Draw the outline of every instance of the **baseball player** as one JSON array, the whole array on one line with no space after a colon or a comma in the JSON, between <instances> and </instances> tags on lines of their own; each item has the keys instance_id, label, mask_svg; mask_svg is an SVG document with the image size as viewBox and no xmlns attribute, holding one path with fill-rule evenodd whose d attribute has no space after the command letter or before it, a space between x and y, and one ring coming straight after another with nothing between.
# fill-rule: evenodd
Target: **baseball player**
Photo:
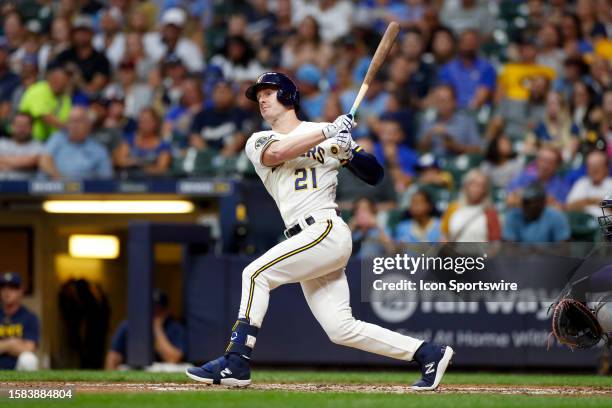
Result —
<instances>
[{"instance_id":1,"label":"baseball player","mask_svg":"<svg viewBox=\"0 0 612 408\"><path fill-rule=\"evenodd\" d=\"M258 104L262 116L271 126L272 130L254 133L246 143L246 152L267 190L276 202L286 227L286 240L276 245L246 267L243 272L241 303L236 323L233 327L229 344L223 356L196 368L189 368L186 373L192 379L209 384L219 384L233 386L248 386L251 382L249 361L268 306L270 291L283 284L299 282L310 309L332 342L385 356L407 361L416 360L421 366L422 378L411 387L416 390L433 390L437 388L453 355L453 348L422 341L354 318L349 303L349 291L345 270L352 248L351 230L338 215L335 195L338 172L342 164L368 184L376 184L383 178L383 170L374 157L361 149L352 139L350 131L354 123L350 115L342 115L332 123L301 122L296 115L299 105L299 92L293 81L282 73L269 72L263 74L246 92L247 97Z\"/></svg>"}]
</instances>

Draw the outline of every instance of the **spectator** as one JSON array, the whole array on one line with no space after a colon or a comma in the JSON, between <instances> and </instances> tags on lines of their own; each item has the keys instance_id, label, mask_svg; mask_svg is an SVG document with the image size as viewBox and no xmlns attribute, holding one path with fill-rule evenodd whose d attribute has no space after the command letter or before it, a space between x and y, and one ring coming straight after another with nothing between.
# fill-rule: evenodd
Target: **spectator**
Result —
<instances>
[{"instance_id":1,"label":"spectator","mask_svg":"<svg viewBox=\"0 0 612 408\"><path fill-rule=\"evenodd\" d=\"M269 50L270 56L268 63L272 66L283 66L281 59L283 47L290 43L290 39L295 30L291 22L291 0L278 0L276 5L275 16L275 23L264 30L262 41L268 51ZM293 51L297 50L294 46Z\"/></svg>"},{"instance_id":2,"label":"spectator","mask_svg":"<svg viewBox=\"0 0 612 408\"><path fill-rule=\"evenodd\" d=\"M155 361L175 364L180 362L184 359L186 350L186 334L183 325L177 320L171 316L169 309L169 300L167 295L156 288L153 293L153 300L154 308L152 325L154 357ZM127 352L128 322L125 320L120 323L112 338L111 346L106 356L105 365L105 370L115 370L127 362Z\"/></svg>"},{"instance_id":3,"label":"spectator","mask_svg":"<svg viewBox=\"0 0 612 408\"><path fill-rule=\"evenodd\" d=\"M22 304L24 291L20 275L14 272L5 272L0 275L0 298L1 302L0 315L0 370L13 369L27 371L37 370L39 365L38 358L35 353L39 343L39 322L37 317Z\"/></svg>"},{"instance_id":4,"label":"spectator","mask_svg":"<svg viewBox=\"0 0 612 408\"><path fill-rule=\"evenodd\" d=\"M33 176L37 167L40 156L43 151L43 146L37 141L32 140L32 119L28 114L22 113L17 113L14 117L11 124L11 139L4 138L0 139L0 179L11 180L27 179Z\"/></svg>"},{"instance_id":5,"label":"spectator","mask_svg":"<svg viewBox=\"0 0 612 408\"><path fill-rule=\"evenodd\" d=\"M579 145L579 129L572 121L564 100L561 94L553 91L547 95L546 104L546 108L543 120L536 125L532 134L529 135L532 144L534 140L538 143L553 143L559 148L565 161L570 161L576 153Z\"/></svg>"},{"instance_id":6,"label":"spectator","mask_svg":"<svg viewBox=\"0 0 612 408\"><path fill-rule=\"evenodd\" d=\"M572 122L577 126L580 134L584 133L588 129L593 129L594 125L594 120L596 108L595 97L595 93L592 87L585 83L580 81L575 83L573 88L572 97L570 101L570 114Z\"/></svg>"},{"instance_id":7,"label":"spectator","mask_svg":"<svg viewBox=\"0 0 612 408\"><path fill-rule=\"evenodd\" d=\"M105 147L91 137L91 123L86 108L77 106L73 108L70 114L67 126L67 131L56 132L46 143L45 150L41 157L39 166L42 173L55 180L61 179L76 180L103 178L112 178L111 160Z\"/></svg>"},{"instance_id":8,"label":"spectator","mask_svg":"<svg viewBox=\"0 0 612 408\"><path fill-rule=\"evenodd\" d=\"M596 217L601 215L600 203L606 194L612 192L612 179L609 175L609 161L606 153L598 150L594 150L587 155L586 159L587 175L580 178L576 182L572 187L567 198L567 210L584 212Z\"/></svg>"},{"instance_id":9,"label":"spectator","mask_svg":"<svg viewBox=\"0 0 612 408\"><path fill-rule=\"evenodd\" d=\"M41 47L39 54L40 65L46 69L42 72L45 72L47 67L55 60L57 56L66 50L71 47L71 23L67 18L61 17L57 17L52 20L50 40Z\"/></svg>"},{"instance_id":10,"label":"spectator","mask_svg":"<svg viewBox=\"0 0 612 408\"><path fill-rule=\"evenodd\" d=\"M156 79L161 82L157 82L150 80L147 85L156 95L156 101L152 104L162 110L166 110L170 106L179 103L181 95L182 84L190 75L185 63L178 55L174 54L167 55L161 65L161 69L153 71L162 75ZM215 67L212 64L209 68ZM156 75L151 76L156 78Z\"/></svg>"},{"instance_id":11,"label":"spectator","mask_svg":"<svg viewBox=\"0 0 612 408\"><path fill-rule=\"evenodd\" d=\"M126 47L124 61L132 61L135 65L137 81L141 82L148 82L158 63L145 53L142 34L134 32L126 34Z\"/></svg>"},{"instance_id":12,"label":"spectator","mask_svg":"<svg viewBox=\"0 0 612 408\"><path fill-rule=\"evenodd\" d=\"M252 133L252 128L246 112L234 106L235 93L230 82L219 82L214 89L212 97L212 106L195 115L191 128L190 145L199 150L211 148L220 152L222 156L227 157L235 156L240 153L246 141L246 137Z\"/></svg>"},{"instance_id":13,"label":"spectator","mask_svg":"<svg viewBox=\"0 0 612 408\"><path fill-rule=\"evenodd\" d=\"M520 194L519 190L528 186L534 183L539 183L543 185L548 197L549 203L554 205L560 207L564 204L569 188L563 178L558 173L563 160L560 151L556 147L549 145L544 145L538 150L536 160L525 168L519 175L512 180L508 186L508 193L507 202L508 206L517 206L520 202Z\"/></svg>"},{"instance_id":14,"label":"spectator","mask_svg":"<svg viewBox=\"0 0 612 408\"><path fill-rule=\"evenodd\" d=\"M264 70L264 68L255 57L255 54L249 42L242 36L234 36L228 38L224 48L223 53L215 56L210 60L211 64L220 67L223 72L224 77L228 80L239 82L240 81L254 81Z\"/></svg>"},{"instance_id":15,"label":"spectator","mask_svg":"<svg viewBox=\"0 0 612 408\"><path fill-rule=\"evenodd\" d=\"M409 95L410 105L416 109L420 109L424 106L422 101L426 98L436 81L436 75L435 68L424 60L424 54L425 46L422 32L416 28L412 28L405 31L401 46L401 53L406 58L408 65L409 78L407 86Z\"/></svg>"},{"instance_id":16,"label":"spectator","mask_svg":"<svg viewBox=\"0 0 612 408\"><path fill-rule=\"evenodd\" d=\"M434 155L430 153L427 153L420 156L416 168L418 176L417 180L416 180L419 185L428 186L433 186L443 188L449 190L453 190L453 176L447 171L442 170L439 162Z\"/></svg>"},{"instance_id":17,"label":"spectator","mask_svg":"<svg viewBox=\"0 0 612 408\"><path fill-rule=\"evenodd\" d=\"M322 73L315 65L307 64L308 65L301 66L296 73L295 79L297 80L297 84L300 91L300 108L306 115L309 120L315 122L320 121L323 115L323 109L329 93L320 91L320 83L322 79Z\"/></svg>"},{"instance_id":18,"label":"spectator","mask_svg":"<svg viewBox=\"0 0 612 408\"><path fill-rule=\"evenodd\" d=\"M478 30L484 37L492 33L494 26L494 20L488 9L488 2L477 0L452 0L445 1L440 14L440 19L443 24L449 27L456 33L460 33L466 30Z\"/></svg>"},{"instance_id":19,"label":"spectator","mask_svg":"<svg viewBox=\"0 0 612 408\"><path fill-rule=\"evenodd\" d=\"M415 175L415 168L418 162L418 157L415 151L403 144L405 137L398 115L390 114L386 114L381 117L380 132L378 136L379 142L374 145L373 153L381 165L385 167L393 180L396 192L402 192L406 190L412 181Z\"/></svg>"},{"instance_id":20,"label":"spectator","mask_svg":"<svg viewBox=\"0 0 612 408\"><path fill-rule=\"evenodd\" d=\"M409 243L440 242L441 240L440 220L431 195L425 189L420 189L413 193L410 201L410 205L403 220L399 222L395 229L393 236L393 240L399 244Z\"/></svg>"},{"instance_id":21,"label":"spectator","mask_svg":"<svg viewBox=\"0 0 612 408\"><path fill-rule=\"evenodd\" d=\"M580 23L580 27L581 31L586 38L592 41L598 38L605 38L607 35L606 27L598 20L598 16L596 13L596 6L594 0L577 0L575 11Z\"/></svg>"},{"instance_id":22,"label":"spectator","mask_svg":"<svg viewBox=\"0 0 612 408\"><path fill-rule=\"evenodd\" d=\"M95 50L92 43L93 35L93 22L89 17L83 16L79 16L73 23L71 35L71 47L59 54L56 58L55 63L66 66L73 64L77 69L75 74L79 74L75 82L88 99L101 92L110 79L111 67L109 62L105 55Z\"/></svg>"},{"instance_id":23,"label":"spectator","mask_svg":"<svg viewBox=\"0 0 612 408\"><path fill-rule=\"evenodd\" d=\"M466 153L479 153L482 149L482 141L479 135L476 123L473 118L467 115L456 111L456 97L453 88L447 85L440 85L435 88L434 103L436 110L436 115L433 119L423 121L419 133L419 148L423 151L432 151L437 157L456 155Z\"/></svg>"},{"instance_id":24,"label":"spectator","mask_svg":"<svg viewBox=\"0 0 612 408\"><path fill-rule=\"evenodd\" d=\"M542 242L555 242L566 241L570 239L570 230L569 223L565 215L561 212L551 207L547 206L547 194L543 186L539 182L528 186L522 193L521 204L520 208L509 209L506 215L503 232L503 237L504 241L541 243Z\"/></svg>"},{"instance_id":25,"label":"spectator","mask_svg":"<svg viewBox=\"0 0 612 408\"><path fill-rule=\"evenodd\" d=\"M493 66L484 58L478 55L478 50L480 45L480 41L478 32L474 30L466 30L459 36L458 52L458 56L450 62L442 67L439 73L439 82L451 85L454 89L457 96L457 102L458 108L463 109L477 110L486 104L491 100L494 93L496 81L496 72Z\"/></svg>"},{"instance_id":26,"label":"spectator","mask_svg":"<svg viewBox=\"0 0 612 408\"><path fill-rule=\"evenodd\" d=\"M12 116L19 111L19 107L24 94L27 89L38 81L39 73L38 68L38 64L35 58L31 56L24 58L21 65L20 82L17 88L13 92L11 102L10 111Z\"/></svg>"},{"instance_id":27,"label":"spectator","mask_svg":"<svg viewBox=\"0 0 612 408\"><path fill-rule=\"evenodd\" d=\"M478 169L472 169L465 175L461 192L457 201L450 204L443 216L441 224L441 230L448 242L489 242L501 240L501 225L496 211L490 199L490 183L488 177Z\"/></svg>"},{"instance_id":28,"label":"spectator","mask_svg":"<svg viewBox=\"0 0 612 408\"><path fill-rule=\"evenodd\" d=\"M112 101L104 97L99 97L91 102L89 109L89 115L92 120L92 133L91 138L104 146L111 157L113 157L115 151L121 142L123 134L122 130L118 127L110 126L106 126L106 123L109 116L109 107Z\"/></svg>"},{"instance_id":29,"label":"spectator","mask_svg":"<svg viewBox=\"0 0 612 408\"><path fill-rule=\"evenodd\" d=\"M5 15L3 17L3 33L9 49L11 53L19 48L22 44L25 38L26 32L23 19L20 14L16 11L10 11Z\"/></svg>"},{"instance_id":30,"label":"spectator","mask_svg":"<svg viewBox=\"0 0 612 408\"><path fill-rule=\"evenodd\" d=\"M11 103L13 94L20 84L20 77L11 70L9 66L9 49L7 43L0 43L0 120L5 120L11 112Z\"/></svg>"},{"instance_id":31,"label":"spectator","mask_svg":"<svg viewBox=\"0 0 612 408\"><path fill-rule=\"evenodd\" d=\"M426 55L426 61L434 65L439 68L440 67L451 61L455 53L456 41L453 32L444 27L440 27L433 32L431 38L431 55Z\"/></svg>"},{"instance_id":32,"label":"spectator","mask_svg":"<svg viewBox=\"0 0 612 408\"><path fill-rule=\"evenodd\" d=\"M561 93L565 98L570 99L572 95L573 88L575 83L586 81L593 82L588 79L588 66L581 56L573 56L572 57L566 58L563 63L563 74L553 82L553 89Z\"/></svg>"},{"instance_id":33,"label":"spectator","mask_svg":"<svg viewBox=\"0 0 612 408\"><path fill-rule=\"evenodd\" d=\"M320 26L322 39L327 43L331 43L339 39L349 33L351 26L351 21L352 7L350 2L346 0L319 0L311 2L296 2L293 18L294 23L302 21L307 16L313 16Z\"/></svg>"},{"instance_id":34,"label":"spectator","mask_svg":"<svg viewBox=\"0 0 612 408\"><path fill-rule=\"evenodd\" d=\"M536 63L543 66L546 66L554 70L557 76L562 75L563 62L565 58L565 52L560 48L562 43L561 34L557 26L551 22L545 22L540 28L537 33L538 49L538 54L536 58Z\"/></svg>"},{"instance_id":35,"label":"spectator","mask_svg":"<svg viewBox=\"0 0 612 408\"><path fill-rule=\"evenodd\" d=\"M316 19L311 16L307 16L298 24L296 33L288 38L282 48L280 65L284 68L291 70L295 70L301 66L307 64L312 64L316 65L320 68L324 69L329 65L333 50L329 44L325 43L321 37L319 25Z\"/></svg>"},{"instance_id":36,"label":"spectator","mask_svg":"<svg viewBox=\"0 0 612 408\"><path fill-rule=\"evenodd\" d=\"M204 60L200 48L191 40L183 36L183 30L186 23L186 16L184 11L179 8L169 8L163 14L161 20L162 27L160 32L153 32L147 33L144 37L145 52L156 61L164 59L167 55L174 54L184 61L189 71L195 73L200 73L204 71Z\"/></svg>"},{"instance_id":37,"label":"spectator","mask_svg":"<svg viewBox=\"0 0 612 408\"><path fill-rule=\"evenodd\" d=\"M191 125L195 116L202 111L204 104L204 98L201 81L195 78L189 78L182 82L180 103L171 106L165 116L162 131L163 139L170 140L178 156L183 156L182 151L188 147Z\"/></svg>"},{"instance_id":38,"label":"spectator","mask_svg":"<svg viewBox=\"0 0 612 408\"><path fill-rule=\"evenodd\" d=\"M367 198L359 198L355 204L353 215L350 224L352 233L353 249L353 254L362 257L370 257L383 255L388 252L393 252L394 246L393 242L383 229L376 223L377 211L374 202Z\"/></svg>"},{"instance_id":39,"label":"spectator","mask_svg":"<svg viewBox=\"0 0 612 408\"><path fill-rule=\"evenodd\" d=\"M125 60L120 65L118 71L118 83L112 85L104 91L123 95L125 106L124 115L132 119L137 118L142 109L150 105L154 95L153 90L150 85L139 80L136 71L136 67L133 61Z\"/></svg>"},{"instance_id":40,"label":"spectator","mask_svg":"<svg viewBox=\"0 0 612 408\"><path fill-rule=\"evenodd\" d=\"M121 31L122 21L123 17L119 8L115 7L111 7L103 10L100 19L100 24L101 32L95 35L93 39L93 47L99 52L104 53L106 57L113 67L117 67L124 58L126 50L126 37Z\"/></svg>"},{"instance_id":41,"label":"spectator","mask_svg":"<svg viewBox=\"0 0 612 408\"><path fill-rule=\"evenodd\" d=\"M484 174L488 176L491 181L492 186L499 188L503 188L509 184L520 172L524 165L524 158L518 155L513 151L513 147L510 139L503 135L500 135L495 137L490 141L486 150L485 159L480 165L480 169Z\"/></svg>"},{"instance_id":42,"label":"spectator","mask_svg":"<svg viewBox=\"0 0 612 408\"><path fill-rule=\"evenodd\" d=\"M589 39L585 37L581 27L580 20L576 14L567 12L563 16L561 22L561 29L564 42L565 53L568 55L573 55L589 53L593 51L593 46Z\"/></svg>"},{"instance_id":43,"label":"spectator","mask_svg":"<svg viewBox=\"0 0 612 408\"><path fill-rule=\"evenodd\" d=\"M136 132L128 135L119 147L116 156L116 165L121 169L125 170L130 177L156 176L165 175L169 168L171 161L171 149L169 144L161 138L161 119L154 109L149 107L142 110L139 115L138 126Z\"/></svg>"},{"instance_id":44,"label":"spectator","mask_svg":"<svg viewBox=\"0 0 612 408\"><path fill-rule=\"evenodd\" d=\"M68 118L71 108L71 102L68 92L70 81L70 77L66 68L56 65L48 68L47 73L47 79L36 83L27 88L22 98L19 106L19 110L32 116L34 120L32 133L34 138L40 141L44 141L54 132L63 127Z\"/></svg>"}]
</instances>

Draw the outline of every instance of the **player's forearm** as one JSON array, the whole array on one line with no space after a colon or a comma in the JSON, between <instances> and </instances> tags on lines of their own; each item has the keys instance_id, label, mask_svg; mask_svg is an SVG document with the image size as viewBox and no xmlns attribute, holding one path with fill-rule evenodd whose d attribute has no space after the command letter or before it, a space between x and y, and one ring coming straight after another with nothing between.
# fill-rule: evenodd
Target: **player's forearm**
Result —
<instances>
[{"instance_id":1,"label":"player's forearm","mask_svg":"<svg viewBox=\"0 0 612 408\"><path fill-rule=\"evenodd\" d=\"M290 136L282 140L273 142L266 150L263 155L262 160L263 164L267 166L272 167L282 163L286 161L291 160L306 152L310 149L324 141L325 137L320 129L303 134Z\"/></svg>"},{"instance_id":2,"label":"player's forearm","mask_svg":"<svg viewBox=\"0 0 612 408\"><path fill-rule=\"evenodd\" d=\"M361 150L355 152L352 159L346 166L349 170L359 178L368 184L375 185L381 182L384 176L384 170L373 155Z\"/></svg>"}]
</instances>

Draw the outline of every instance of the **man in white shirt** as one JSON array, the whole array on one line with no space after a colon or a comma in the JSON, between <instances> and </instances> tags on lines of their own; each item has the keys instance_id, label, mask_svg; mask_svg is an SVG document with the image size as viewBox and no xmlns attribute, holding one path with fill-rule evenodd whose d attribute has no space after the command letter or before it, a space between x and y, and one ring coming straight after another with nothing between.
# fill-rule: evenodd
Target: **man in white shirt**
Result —
<instances>
[{"instance_id":1,"label":"man in white shirt","mask_svg":"<svg viewBox=\"0 0 612 408\"><path fill-rule=\"evenodd\" d=\"M606 153L598 150L594 150L587 155L586 163L587 169L587 175L582 177L576 181L569 193L567 200L567 209L571 211L581 211L596 217L601 215L600 204L606 194L612 192L612 179L609 175L609 162Z\"/></svg>"}]
</instances>

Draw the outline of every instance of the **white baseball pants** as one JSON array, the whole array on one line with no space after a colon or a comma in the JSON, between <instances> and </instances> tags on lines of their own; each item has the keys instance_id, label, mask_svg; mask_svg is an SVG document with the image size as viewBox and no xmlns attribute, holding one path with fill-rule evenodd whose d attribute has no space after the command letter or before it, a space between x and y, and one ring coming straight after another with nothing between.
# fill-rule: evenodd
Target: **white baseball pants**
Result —
<instances>
[{"instance_id":1,"label":"white baseball pants","mask_svg":"<svg viewBox=\"0 0 612 408\"><path fill-rule=\"evenodd\" d=\"M312 214L316 222L309 226L301 219L302 232L276 245L246 267L243 272L241 305L238 318L248 318L251 324L260 327L266 313L271 290L283 284L300 282L304 294L310 309L329 337L332 342L389 357L409 361L423 341L371 324L357 320L352 315L348 284L344 270L352 250L352 239L349 227L333 210L322 210Z\"/></svg>"}]
</instances>

